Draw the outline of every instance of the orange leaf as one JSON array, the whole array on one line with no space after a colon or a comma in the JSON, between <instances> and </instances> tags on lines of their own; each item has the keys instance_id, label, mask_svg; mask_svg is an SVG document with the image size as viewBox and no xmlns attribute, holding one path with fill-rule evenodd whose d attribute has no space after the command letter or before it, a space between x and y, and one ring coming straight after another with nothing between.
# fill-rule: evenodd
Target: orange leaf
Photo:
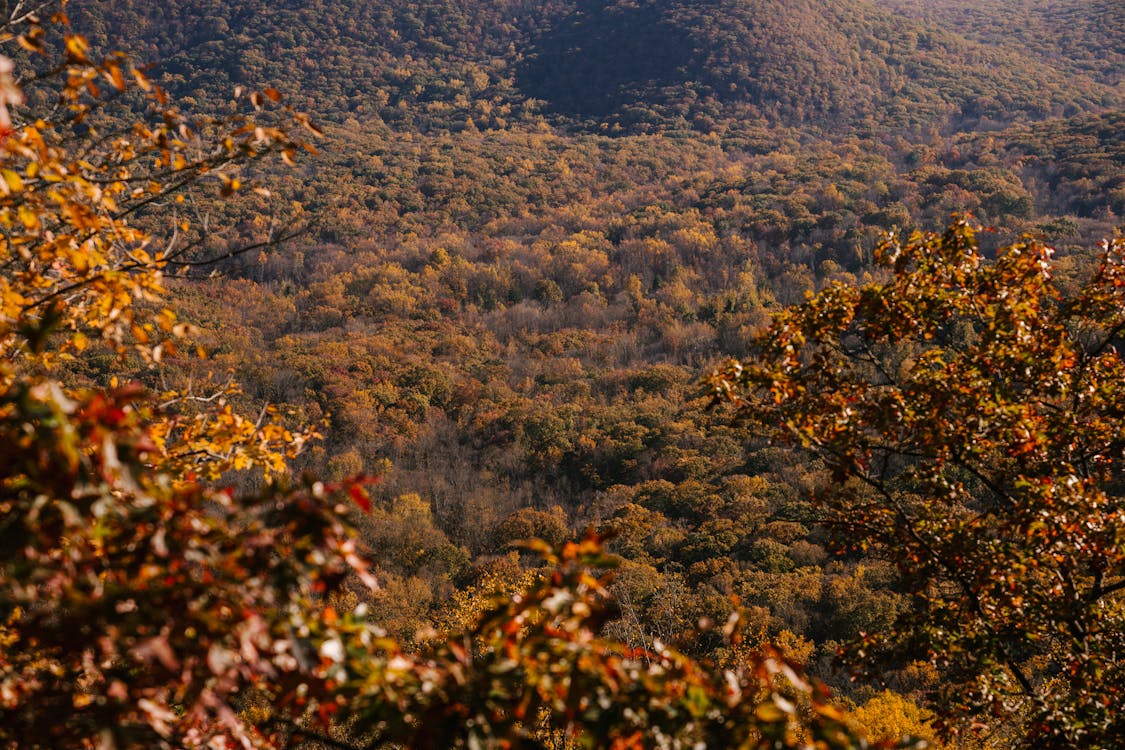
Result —
<instances>
[{"instance_id":1,"label":"orange leaf","mask_svg":"<svg viewBox=\"0 0 1125 750\"><path fill-rule=\"evenodd\" d=\"M110 64L105 73L107 77L115 88L119 91L125 89L125 84L124 77L118 65Z\"/></svg>"}]
</instances>

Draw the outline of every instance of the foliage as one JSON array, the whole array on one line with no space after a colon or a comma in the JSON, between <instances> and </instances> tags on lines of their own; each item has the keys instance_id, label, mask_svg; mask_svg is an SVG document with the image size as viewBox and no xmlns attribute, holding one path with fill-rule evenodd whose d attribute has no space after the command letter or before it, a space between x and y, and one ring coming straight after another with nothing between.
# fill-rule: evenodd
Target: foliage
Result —
<instances>
[{"instance_id":1,"label":"foliage","mask_svg":"<svg viewBox=\"0 0 1125 750\"><path fill-rule=\"evenodd\" d=\"M327 720L336 714L366 746L406 746L419 748L541 746L536 738L553 730L585 747L636 747L654 742L733 747L862 747L822 688L812 686L780 656L768 653L731 669L715 670L666 649L641 653L599 636L615 605L588 566L609 564L594 538L547 555L559 569L432 651L414 656L364 620L362 605L340 617L323 599L350 570L369 580L332 489L313 482L298 490L273 489L253 498L233 498L229 492L169 487L168 476L144 468L146 414L137 392L93 393L72 401L49 382L7 394L3 406L3 573L0 609L5 619L0 660L0 739L12 747L98 746L103 747L200 746L236 742L248 747L288 747L323 740Z\"/></svg>"},{"instance_id":2,"label":"foliage","mask_svg":"<svg viewBox=\"0 0 1125 750\"><path fill-rule=\"evenodd\" d=\"M827 703L824 687L812 684L779 653L766 650L724 671L695 661L658 644L652 650L632 649L601 635L606 623L617 616L617 606L605 587L611 577L603 571L614 562L604 554L598 537L553 548L543 543L535 545L550 566L539 581L484 614L476 626L417 656L391 650L384 659L356 658L351 662L361 675L358 692L341 711L357 727L377 728L375 743L399 741L413 748L491 747L547 747L565 740L570 748L715 747L728 748L867 747L848 727L840 710ZM733 616L726 631L737 642L738 619ZM351 640L344 647L362 655L362 643Z\"/></svg>"},{"instance_id":3,"label":"foliage","mask_svg":"<svg viewBox=\"0 0 1125 750\"><path fill-rule=\"evenodd\" d=\"M152 368L176 353L176 344L191 330L171 309L159 307L168 274L212 264L223 258L208 254L213 229L184 206L186 189L210 181L226 196L240 188L240 166L275 152L289 160L304 144L291 134L296 127L312 127L307 118L286 108L264 111L279 95L273 90L246 96L254 112L214 118L186 116L168 102L166 94L121 54L95 60L84 37L67 32L54 39L67 22L61 14L53 25L42 26L32 16L10 30L44 70L35 77L35 86L21 92L8 80L8 101L14 108L1 150L4 166L0 174L0 222L5 232L0 250L0 350L7 363L0 368L0 382L10 386L19 374L44 373L66 365L89 347L104 346L122 356L127 351ZM215 478L224 470L260 465L268 473L282 469L285 456L297 451L308 435L292 434L278 424L247 420L225 407L222 389L213 394L168 390L160 425L152 430L153 451L164 460ZM161 241L145 227L148 213L168 202L173 206L165 220L173 232ZM117 99L130 100L145 115L131 123L106 114ZM249 246L227 249L224 258L279 241L274 236ZM192 401L215 401L217 408L205 414L190 408Z\"/></svg>"},{"instance_id":4,"label":"foliage","mask_svg":"<svg viewBox=\"0 0 1125 750\"><path fill-rule=\"evenodd\" d=\"M323 601L349 570L374 586L344 521L345 507L331 499L339 489L312 483L298 490L273 489L253 498L234 498L230 492L169 486L168 476L143 466L150 445L137 392L93 393L76 402L48 382L8 392L3 403L3 558L0 739L12 747L98 746L103 747L206 746L287 747L324 740L327 721L336 714L366 746L453 747L536 747L543 732L556 731L585 747L637 747L659 742L675 747L702 742L714 747L835 747L865 747L825 696L778 655L769 654L722 672L666 650L638 652L598 636L615 607L589 565L607 566L596 538L546 554L559 569L429 653L412 655L365 620L362 605L341 616ZM358 502L363 491L353 485L349 491Z\"/></svg>"},{"instance_id":5,"label":"foliage","mask_svg":"<svg viewBox=\"0 0 1125 750\"><path fill-rule=\"evenodd\" d=\"M689 656L727 664L732 652L718 629L697 630L700 619L724 620L734 595L746 606L747 644L786 638L791 654L845 697L861 703L871 693L830 669L840 639L886 627L907 607L889 564L855 555L833 558L819 514L805 500L825 477L822 464L796 459L689 402L692 381L721 354L739 355L771 310L835 281L869 281L871 248L882 231L932 225L965 207L1006 233L981 238L986 253L1023 231L1042 231L1060 249L1056 272L1063 288L1090 268L1089 246L1125 213L1121 117L1115 92L1114 3L1021 1L987 18L934 1L919 24L857 2L571 3L310 0L299 3L122 0L68 5L75 28L156 61L142 70L147 96L124 57L69 64L64 40L26 39L47 54L15 51L27 104L14 109L17 126L42 118L66 167L98 180L114 134L157 159L138 122L192 163L214 156L214 166L117 222L122 237L133 231L154 263L129 270L137 281L151 271L153 286L119 298L118 329L104 332L98 319L43 321L32 309L16 332L22 367L65 383L72 403L136 377L155 395L128 399L151 443L143 465L189 493L199 481L233 483L252 506L262 477L231 472L250 465L280 477L286 465L311 469L329 483L366 471L384 478L368 489L374 512L354 520L383 589L365 600L366 617L406 643L433 639L433 626L464 629L479 615L497 570L510 593L532 572L503 567L507 542L533 534L558 539L590 524L620 530L609 548L626 558L610 588L624 611L602 634L650 651L655 638ZM331 126L315 161L277 169L242 148L293 159L304 124L269 94L229 96L239 84L271 87ZM102 66L79 96L83 118L54 109L68 69ZM638 73L621 54L649 58L660 47L661 79L618 87L614 77ZM615 98L600 121L559 114L573 104L578 112L608 91ZM49 191L25 174L31 162L12 154L44 211L54 210ZM930 682L898 674L892 686L915 701ZM117 206L136 206L131 190L151 166L137 160ZM560 56L562 76L537 80L557 52L573 45L590 54ZM335 611L351 613L360 598L354 590L330 599ZM40 245L18 218L19 196L7 199L15 232ZM271 245L306 224L312 227L280 253ZM267 172L272 195L241 189ZM247 117L281 139L260 145ZM101 238L110 271L122 246ZM176 95L184 108L156 97L157 85ZM80 200L81 183L64 180L70 198ZM214 119L185 114L188 107L220 113ZM1028 123L1049 111L1077 115ZM33 346L18 336L44 332Z\"/></svg>"},{"instance_id":6,"label":"foliage","mask_svg":"<svg viewBox=\"0 0 1125 750\"><path fill-rule=\"evenodd\" d=\"M178 398L159 402L138 385L81 388L62 384L53 373L104 346L122 369L129 353L154 366L173 350L179 317L160 307L165 267L200 262L175 235L159 250L154 235L133 221L151 207L150 224L170 219L165 199L215 174L225 195L238 189L232 165L278 149L284 157L298 144L285 130L238 118L199 131L166 105L163 94L119 57L92 63L83 37L64 32L60 120L15 121L0 160L5 191L0 219L5 224L0 405L0 745L11 748L296 747L544 747L549 737L587 747L699 746L866 748L818 686L778 655L768 652L722 670L661 647L639 652L600 635L616 609L607 592L606 559L596 537L544 551L555 570L463 631L421 653L411 653L369 620L362 602L338 614L335 606L378 587L348 521L351 504L372 510L364 477L337 484L277 480L244 494L199 482L256 463L277 473L302 440L279 427L248 422L218 399L202 398L198 420L178 421ZM101 80L120 92L135 86L152 96L157 125L125 117L121 131L100 130ZM24 47L48 55L42 28L34 24L19 38ZM418 496L403 496L401 513L429 518ZM5 79L6 104L37 96ZM277 97L268 91L249 99L256 108Z\"/></svg>"},{"instance_id":7,"label":"foliage","mask_svg":"<svg viewBox=\"0 0 1125 750\"><path fill-rule=\"evenodd\" d=\"M626 613L606 633L642 649L656 638L692 657L725 658L721 636L695 631L700 618L724 619L732 595L741 598L763 642L792 633L815 644L804 663L839 694L861 703L867 692L831 668L839 640L885 626L906 606L885 563L833 557L817 512L805 501L823 471L818 463L794 460L689 403L692 381L720 353L738 356L772 309L834 280L862 280L881 232L941 223L962 207L1010 233L983 239L988 246L1039 227L1060 245L1060 275L1080 273L1088 259L1081 249L1109 231L1120 212L1121 117L1109 112L949 136L936 121L907 132L842 128L835 133L765 127L772 117L698 123L699 133L646 114L636 125L666 134L601 136L571 117L544 122L534 107L523 109L508 46L560 33L549 3L446 3L121 3L72 8L92 30L150 49L149 78L219 110L228 106L229 83L263 80L330 123L318 158L270 176L274 192L299 201L312 229L283 252L250 252L217 264L223 275L176 286L177 313L197 326L210 358L164 358L162 374L179 387L231 369L246 392L228 397L233 411L255 414L265 401L325 434L296 460L327 479L365 471L385 478L369 491L380 510L356 526L373 551L381 588L368 610L390 634L407 638L446 622L512 538L526 537L529 517L559 506L571 530L602 524L622 530L610 548L628 559L612 586ZM213 212L243 245L255 243L269 210L241 190ZM400 499L415 493L432 509L432 523L396 517ZM779 78L788 103L816 99L796 82ZM794 2L795 33L820 27ZM745 47L714 38L715 55L750 54ZM698 22L691 30L698 42L723 27ZM917 699L917 685L901 679L894 688ZM934 44L935 37L921 35L902 44Z\"/></svg>"},{"instance_id":8,"label":"foliage","mask_svg":"<svg viewBox=\"0 0 1125 750\"><path fill-rule=\"evenodd\" d=\"M754 428L810 450L830 465L836 481L820 498L846 541L899 566L899 586L912 600L889 631L867 633L849 653L868 667L924 656L943 673L943 689L933 704L948 716L1017 723L1027 747L1112 747L1123 732L1120 705L1125 678L1120 656L1125 613L1125 509L1121 508L1125 363L1120 350L1125 321L1125 238L1107 241L1092 276L1075 289L1056 279L1051 249L1035 239L1020 240L985 258L970 219L960 219L942 235L916 234L906 240L893 236L878 250L885 277L862 287L833 284L803 304L781 312L756 340L753 357L717 372L709 379L716 401L731 401Z\"/></svg>"},{"instance_id":9,"label":"foliage","mask_svg":"<svg viewBox=\"0 0 1125 750\"><path fill-rule=\"evenodd\" d=\"M49 29L28 17L17 40L47 67L34 88L19 89L6 79L4 102L12 108L0 155L3 278L0 282L0 465L0 511L0 624L0 742L10 747L148 747L174 744L253 743L255 735L231 702L252 686L284 702L298 687L279 680L285 673L302 672L315 684L316 650L306 654L295 636L320 609L315 595L338 586L348 571L373 584L333 496L338 492L319 483L288 491L278 484L250 497L200 486L193 477L256 464L275 473L303 439L279 426L243 419L217 399L207 414L182 409L192 393L170 394L159 404L135 385L101 390L64 388L50 373L99 347L155 365L172 352L185 327L171 310L159 308L166 268L208 262L192 252L198 245L186 217L167 216L177 231L163 246L140 225L144 214L204 179L214 179L224 193L237 189L236 167L244 161L300 145L281 126L240 116L221 120L190 120L168 105L164 94L120 55L96 62L82 37L67 32L61 16L63 54L56 61ZM119 128L103 114L109 98L139 95L152 108L148 115ZM259 110L273 96L267 92L250 97Z\"/></svg>"},{"instance_id":10,"label":"foliage","mask_svg":"<svg viewBox=\"0 0 1125 750\"><path fill-rule=\"evenodd\" d=\"M137 320L134 300L150 300L160 294L164 272L207 262L191 255L202 242L186 211L176 210L167 219L177 230L164 247L134 222L146 209L181 194L186 186L208 179L220 184L224 195L239 188L238 165L268 153L283 152L289 159L302 144L285 131L277 116L272 124L243 114L228 118L189 118L168 104L165 94L119 54L102 61L91 59L86 41L79 35L65 34L61 59L54 59L46 28L33 24L18 37L21 44L45 58L43 64L51 67L37 88L22 94L39 105L27 119L17 107L14 128L5 133L0 213L6 237L0 262L4 262L2 336L4 357L35 356L41 367L51 367L59 355L85 348L91 334L119 348L131 337L144 357L159 362L164 350L161 339L182 329L171 312L162 311L147 320ZM101 115L111 99L132 94L142 96L151 111L129 128ZM62 346L46 353L46 335L59 328L68 334ZM251 96L256 110L279 95L273 90ZM308 120L292 112L292 124Z\"/></svg>"},{"instance_id":11,"label":"foliage","mask_svg":"<svg viewBox=\"0 0 1125 750\"><path fill-rule=\"evenodd\" d=\"M739 355L773 308L834 280L863 279L877 235L886 228L944 221L951 207L1025 192L1036 196L1033 216L982 212L982 218L1017 232L1058 221L1062 275L1080 273L1089 259L1077 247L1109 230L1110 187L1121 169L1114 115L935 141L930 147L850 139L797 144L774 132L748 152L740 140L566 137L552 133L394 134L365 121L329 130L315 168L280 175L308 213L332 217L286 252L239 258L222 267L230 276L199 281L177 292L180 315L196 324L213 355L190 373L234 369L248 396L295 410L326 435L301 460L331 479L365 470L386 476L373 492L382 503L416 492L433 508L433 523L473 561L456 573L420 560L417 548L382 544L388 535L360 527L377 551L385 588L378 609L394 632L408 634L446 618L454 588L465 588L517 532L514 512L559 507L572 530L594 523L623 529L610 547L646 571L615 583L636 619L610 626L616 636L639 648L656 637L692 656L713 656L722 639L696 636L693 624L702 617L723 619L730 594L758 611L769 639L789 630L817 644L808 668L843 695L861 699L856 686L830 668L838 640L888 621L904 606L883 566L828 555L824 531L806 500L822 469L815 462L795 461L690 403L693 380L720 352ZM383 560L401 547L406 563ZM990 247L1009 234L984 237Z\"/></svg>"},{"instance_id":12,"label":"foliage","mask_svg":"<svg viewBox=\"0 0 1125 750\"><path fill-rule=\"evenodd\" d=\"M0 650L0 743L7 747L149 747L256 742L255 734L236 712L239 695L254 687L280 702L297 700L298 682L324 682L315 640L299 637L320 614L319 594L336 587L349 570L369 578L334 497L338 490L315 484L285 492L280 485L251 498L180 482L145 465L155 452L150 433L152 415L141 394L133 389L64 395L54 382L20 380L6 390L0 403L2 462L0 547L2 642ZM284 679L291 672L305 675L296 681Z\"/></svg>"},{"instance_id":13,"label":"foliage","mask_svg":"<svg viewBox=\"0 0 1125 750\"><path fill-rule=\"evenodd\" d=\"M889 690L885 690L869 699L861 706L850 712L849 719L864 729L869 736L881 739L896 739L907 736L922 737L934 744L934 732L930 724L933 717L906 698Z\"/></svg>"},{"instance_id":14,"label":"foliage","mask_svg":"<svg viewBox=\"0 0 1125 750\"><path fill-rule=\"evenodd\" d=\"M1082 72L1112 85L1120 83L1125 55L1114 37L1125 24L1125 9L1112 0L1068 0L1056 3L1043 0L984 0L970 3L957 0L879 0L879 5L938 26L957 29L959 33L971 39L1002 47L1017 48L1055 66Z\"/></svg>"},{"instance_id":15,"label":"foliage","mask_svg":"<svg viewBox=\"0 0 1125 750\"><path fill-rule=\"evenodd\" d=\"M1115 14L1106 9L1104 29L1089 20L1075 25L1071 13L1036 14L1043 38L1062 37L1074 42L1055 45L1045 61L1036 44L1000 44L994 31L984 44L973 39L979 26L940 14L929 24L855 0L718 0L708 3L602 0L481 1L424 0L407 4L385 0L311 0L298 5L246 0L237 5L191 0L168 0L161 4L124 0L109 7L95 4L75 11L83 29L143 44L174 92L191 97L216 97L215 85L268 80L301 105L339 121L375 119L412 132L493 130L543 123L545 115L562 128L624 133L726 130L748 121L823 129L879 126L885 128L967 127L1091 111L1121 105L1121 94L1113 79ZM997 12L988 20L1011 36L1031 37L1019 22Z\"/></svg>"}]
</instances>

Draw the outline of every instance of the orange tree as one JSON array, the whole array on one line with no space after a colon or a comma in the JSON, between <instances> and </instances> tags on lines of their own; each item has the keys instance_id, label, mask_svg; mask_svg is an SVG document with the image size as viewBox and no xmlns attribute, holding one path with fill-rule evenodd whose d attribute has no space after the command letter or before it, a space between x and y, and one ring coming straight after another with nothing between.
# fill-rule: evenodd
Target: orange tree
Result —
<instances>
[{"instance_id":1,"label":"orange tree","mask_svg":"<svg viewBox=\"0 0 1125 750\"><path fill-rule=\"evenodd\" d=\"M913 599L890 632L870 633L849 649L853 663L873 669L926 660L942 670L943 688L932 704L950 719L970 717L978 730L1012 732L1028 747L1116 747L1125 732L1125 599L1125 456L1125 239L1107 241L1090 276L1081 284L1059 282L1051 249L1035 239L1023 239L986 258L971 220L962 217L941 234L893 235L879 248L880 280L858 287L832 284L806 302L781 312L756 340L751 357L712 374L708 383L715 402L732 402L755 429L810 451L830 465L836 479L821 499L829 520L852 548L896 562L904 592Z\"/></svg>"},{"instance_id":2,"label":"orange tree","mask_svg":"<svg viewBox=\"0 0 1125 750\"><path fill-rule=\"evenodd\" d=\"M285 157L301 145L290 133L308 121L280 107L265 111L276 97L272 91L248 97L253 114L217 119L187 118L122 55L94 60L83 37L65 32L65 17L43 26L18 3L0 38L23 49L25 85L17 84L15 64L0 57L0 518L0 745L7 747L137 747L255 741L253 729L237 715L232 700L251 686L288 672L300 672L305 655L295 644L302 622L321 611L313 600L352 572L373 583L330 489L314 482L295 490L270 488L251 498L200 485L195 478L253 464L275 474L303 439L278 425L246 420L216 401L214 410L182 411L183 394L162 394L160 404L134 386L101 390L66 388L54 375L93 347L153 365L172 352L185 327L163 303L168 269L208 261L196 253L201 234L185 216L168 215L176 228L163 243L142 228L146 213L177 200L188 187L212 180L221 193L236 189L240 165L274 151ZM117 98L131 106L115 118L106 110ZM305 667L310 684L319 674Z\"/></svg>"},{"instance_id":3,"label":"orange tree","mask_svg":"<svg viewBox=\"0 0 1125 750\"><path fill-rule=\"evenodd\" d=\"M554 567L527 591L487 614L471 632L453 634L428 648L409 652L367 620L362 602L339 613L329 602L354 601L375 585L347 519L352 506L369 507L362 478L339 486L284 480L284 459L302 440L279 426L247 421L223 406L184 417L174 398L154 398L139 387L69 388L54 373L95 346L155 364L171 352L184 329L165 302L164 275L178 265L204 262L180 217L166 242L147 230L186 188L212 180L223 194L238 189L237 165L275 151L288 160L300 143L289 134L308 122L285 109L269 110L273 91L249 97L254 114L212 121L185 118L122 56L95 61L81 37L63 32L57 57L43 27L28 18L18 38L10 23L3 33L46 61L37 84L17 86L13 65L0 57L0 390L0 748L540 747L555 741L586 747L864 747L823 693L783 659L768 652L725 670L694 662L670 651L634 652L600 635L614 611L596 538L552 552ZM273 474L273 481L246 495L202 482L254 464ZM124 116L109 117L103 110L107 96L135 96Z\"/></svg>"}]
</instances>

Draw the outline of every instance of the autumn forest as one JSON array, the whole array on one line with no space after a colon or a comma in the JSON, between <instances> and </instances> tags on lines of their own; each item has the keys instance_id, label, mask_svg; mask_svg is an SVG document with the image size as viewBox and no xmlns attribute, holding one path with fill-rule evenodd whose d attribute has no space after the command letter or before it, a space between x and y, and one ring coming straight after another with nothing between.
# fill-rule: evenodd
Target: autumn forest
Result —
<instances>
[{"instance_id":1,"label":"autumn forest","mask_svg":"<svg viewBox=\"0 0 1125 750\"><path fill-rule=\"evenodd\" d=\"M126 0L0 0L0 748L234 748L350 750L365 748L938 748L1121 748L1125 738L1125 409L1125 6L1116 0Z\"/></svg>"}]
</instances>

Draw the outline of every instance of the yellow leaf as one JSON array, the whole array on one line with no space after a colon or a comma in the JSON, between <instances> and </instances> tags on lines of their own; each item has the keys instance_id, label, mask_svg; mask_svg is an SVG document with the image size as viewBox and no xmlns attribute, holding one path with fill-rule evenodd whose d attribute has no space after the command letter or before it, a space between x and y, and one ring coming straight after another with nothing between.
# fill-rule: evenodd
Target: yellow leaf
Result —
<instances>
[{"instance_id":1,"label":"yellow leaf","mask_svg":"<svg viewBox=\"0 0 1125 750\"><path fill-rule=\"evenodd\" d=\"M35 39L28 35L21 35L16 39L19 45L26 50L30 52L38 52L42 51L42 43L37 39Z\"/></svg>"},{"instance_id":2,"label":"yellow leaf","mask_svg":"<svg viewBox=\"0 0 1125 750\"><path fill-rule=\"evenodd\" d=\"M755 716L761 721L768 724L778 723L786 719L787 715L776 705L772 702L767 702L758 706L755 710Z\"/></svg>"},{"instance_id":3,"label":"yellow leaf","mask_svg":"<svg viewBox=\"0 0 1125 750\"><path fill-rule=\"evenodd\" d=\"M10 169L0 170L6 188L12 192L18 192L23 189L23 181L18 173Z\"/></svg>"},{"instance_id":4,"label":"yellow leaf","mask_svg":"<svg viewBox=\"0 0 1125 750\"><path fill-rule=\"evenodd\" d=\"M27 205L21 205L18 209L18 214L21 221L28 230L35 230L39 228L40 224L39 218L35 212Z\"/></svg>"},{"instance_id":5,"label":"yellow leaf","mask_svg":"<svg viewBox=\"0 0 1125 750\"><path fill-rule=\"evenodd\" d=\"M65 44L67 50L71 57L79 61L85 61L88 48L88 44L84 38L78 35L68 35Z\"/></svg>"},{"instance_id":6,"label":"yellow leaf","mask_svg":"<svg viewBox=\"0 0 1125 750\"><path fill-rule=\"evenodd\" d=\"M89 267L89 258L86 252L80 249L79 250L69 253L70 260L75 269L80 275L85 274Z\"/></svg>"}]
</instances>

